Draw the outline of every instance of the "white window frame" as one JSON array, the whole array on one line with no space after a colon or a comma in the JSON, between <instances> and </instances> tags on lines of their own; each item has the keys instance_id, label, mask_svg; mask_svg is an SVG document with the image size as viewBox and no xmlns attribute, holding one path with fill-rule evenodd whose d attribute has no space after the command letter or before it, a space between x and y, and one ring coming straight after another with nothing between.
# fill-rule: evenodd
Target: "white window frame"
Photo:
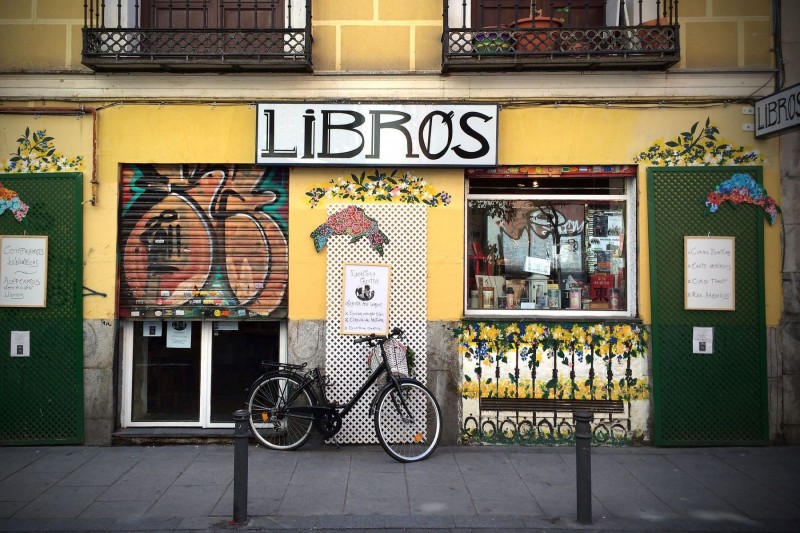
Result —
<instances>
[{"instance_id":1,"label":"white window frame","mask_svg":"<svg viewBox=\"0 0 800 533\"><path fill-rule=\"evenodd\" d=\"M626 193L622 195L512 195L489 194L469 195L469 179L465 179L464 240L464 261L462 274L464 285L462 306L465 318L491 318L501 320L526 320L530 319L565 320L577 320L630 319L638 316L638 251L637 194L637 178L633 176L625 176ZM596 200L603 201L626 201L626 224L625 235L627 252L625 256L626 309L618 310L579 310L561 309L557 310L541 309L469 309L469 239L468 230L469 202L474 200L521 200L579 202Z\"/></svg>"},{"instance_id":2,"label":"white window frame","mask_svg":"<svg viewBox=\"0 0 800 533\"><path fill-rule=\"evenodd\" d=\"M212 358L213 328L214 321L209 320L193 322L201 326L200 389L200 404L199 417L197 421L150 421L142 422L132 421L132 414L133 344L136 320L122 320L122 346L121 401L120 425L124 428L135 427L184 427L207 428L234 428L234 422L211 422L210 402ZM287 349L288 330L287 323L284 319L280 322L279 343L279 362L287 363ZM258 377L257 372L252 378ZM244 390L242 400L244 405Z\"/></svg>"}]
</instances>

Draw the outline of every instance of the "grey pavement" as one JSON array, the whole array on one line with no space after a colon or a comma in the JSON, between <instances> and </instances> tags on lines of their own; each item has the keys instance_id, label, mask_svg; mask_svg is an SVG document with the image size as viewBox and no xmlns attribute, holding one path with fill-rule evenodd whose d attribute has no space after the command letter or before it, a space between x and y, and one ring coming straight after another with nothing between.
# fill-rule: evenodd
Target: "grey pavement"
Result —
<instances>
[{"instance_id":1,"label":"grey pavement","mask_svg":"<svg viewBox=\"0 0 800 533\"><path fill-rule=\"evenodd\" d=\"M379 446L332 446L314 440L294 452L277 452L250 444L248 448L247 521L233 524L234 476L234 445L0 447L0 531L189 531L193 530L326 531L570 531L582 529L601 531L800 531L800 447L706 448L592 447L592 523L577 523L575 448L563 447L546 448L483 446L440 447L429 460L403 465L388 457Z\"/></svg>"}]
</instances>

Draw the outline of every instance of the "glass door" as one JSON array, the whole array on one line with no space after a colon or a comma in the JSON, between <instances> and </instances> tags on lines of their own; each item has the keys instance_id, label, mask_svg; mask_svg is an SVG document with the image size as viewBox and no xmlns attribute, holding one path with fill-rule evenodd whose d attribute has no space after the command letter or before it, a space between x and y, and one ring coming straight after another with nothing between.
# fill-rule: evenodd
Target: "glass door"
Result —
<instances>
[{"instance_id":1,"label":"glass door","mask_svg":"<svg viewBox=\"0 0 800 533\"><path fill-rule=\"evenodd\" d=\"M273 321L248 322L212 322L213 331L210 364L210 425L222 424L230 425L233 412L243 408L247 388L262 372L261 361L268 360L277 362L281 341L281 322Z\"/></svg>"},{"instance_id":2,"label":"glass door","mask_svg":"<svg viewBox=\"0 0 800 533\"><path fill-rule=\"evenodd\" d=\"M155 321L123 321L123 394L121 423L122 427L187 427L233 427L232 413L244 407L247 386L262 373L261 360L285 361L286 327L283 321L200 321L159 320Z\"/></svg>"}]
</instances>

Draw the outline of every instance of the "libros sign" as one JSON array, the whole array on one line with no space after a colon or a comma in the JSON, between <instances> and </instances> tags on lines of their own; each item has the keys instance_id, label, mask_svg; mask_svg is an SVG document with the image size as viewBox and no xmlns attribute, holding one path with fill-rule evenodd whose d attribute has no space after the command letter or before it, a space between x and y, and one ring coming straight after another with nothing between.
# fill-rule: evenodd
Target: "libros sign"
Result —
<instances>
[{"instance_id":1,"label":"libros sign","mask_svg":"<svg viewBox=\"0 0 800 533\"><path fill-rule=\"evenodd\" d=\"M305 104L259 103L257 107L256 160L257 164L327 165L476 166L495 166L497 162L497 105L473 105L457 104L447 105L333 104Z\"/></svg>"},{"instance_id":2,"label":"libros sign","mask_svg":"<svg viewBox=\"0 0 800 533\"><path fill-rule=\"evenodd\" d=\"M755 138L761 138L791 129L797 129L800 125L800 84L797 84L757 101L755 105Z\"/></svg>"}]
</instances>

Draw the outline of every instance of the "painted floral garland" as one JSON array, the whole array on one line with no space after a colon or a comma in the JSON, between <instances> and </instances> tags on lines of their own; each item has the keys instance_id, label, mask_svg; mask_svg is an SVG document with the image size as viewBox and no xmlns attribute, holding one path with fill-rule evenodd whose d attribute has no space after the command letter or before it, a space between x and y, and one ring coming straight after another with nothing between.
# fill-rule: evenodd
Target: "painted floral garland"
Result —
<instances>
[{"instance_id":1,"label":"painted floral garland","mask_svg":"<svg viewBox=\"0 0 800 533\"><path fill-rule=\"evenodd\" d=\"M676 139L665 141L658 139L646 150L634 157L634 162L641 163L646 163L652 166L707 166L730 165L743 165L763 162L763 159L757 150L746 148L742 146L737 147L717 139L720 130L707 118L703 127L699 128L699 122L693 124L689 130L681 133Z\"/></svg>"},{"instance_id":2,"label":"painted floral garland","mask_svg":"<svg viewBox=\"0 0 800 533\"><path fill-rule=\"evenodd\" d=\"M80 171L83 167L83 157L79 155L73 158L65 156L57 152L52 142L54 138L47 135L46 130L39 130L31 132L30 128L26 128L25 133L17 140L18 146L16 151L8 161L0 164L3 173L32 173Z\"/></svg>"},{"instance_id":3,"label":"painted floral garland","mask_svg":"<svg viewBox=\"0 0 800 533\"><path fill-rule=\"evenodd\" d=\"M359 176L352 174L349 179L340 176L329 181L327 186L313 188L305 195L309 197L310 206L314 208L324 199L339 199L366 202L390 202L414 204L420 203L433 207L450 204L451 199L448 193L435 191L425 179L414 175L409 172L399 175L397 169L388 174L376 170L373 175L366 175L366 171Z\"/></svg>"},{"instance_id":4,"label":"painted floral garland","mask_svg":"<svg viewBox=\"0 0 800 533\"><path fill-rule=\"evenodd\" d=\"M781 210L773 198L767 195L765 188L756 182L749 174L738 173L717 185L714 190L708 193L705 203L709 213L715 213L719 208L725 201L738 205L743 203L755 205L763 209L770 225L774 224Z\"/></svg>"}]
</instances>

